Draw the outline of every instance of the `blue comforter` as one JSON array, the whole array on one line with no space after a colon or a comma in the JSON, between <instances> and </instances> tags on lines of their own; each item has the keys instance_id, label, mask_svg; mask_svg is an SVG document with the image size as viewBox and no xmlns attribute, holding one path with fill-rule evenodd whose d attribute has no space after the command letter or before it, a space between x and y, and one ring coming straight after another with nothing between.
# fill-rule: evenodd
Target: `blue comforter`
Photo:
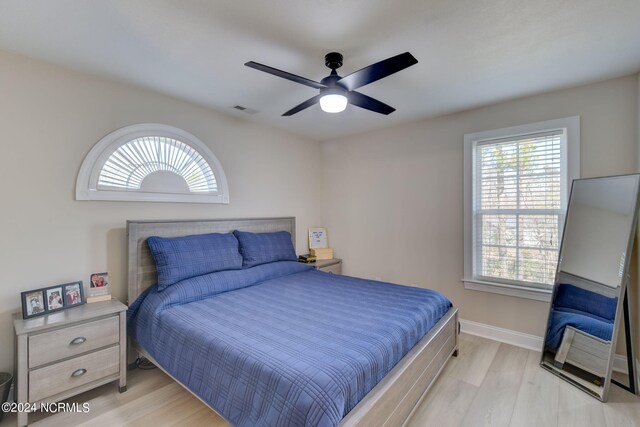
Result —
<instances>
[{"instance_id":1,"label":"blue comforter","mask_svg":"<svg viewBox=\"0 0 640 427\"><path fill-rule=\"evenodd\" d=\"M618 298L612 298L569 284L561 283L558 287L551 310L547 335L546 348L556 352L563 338L565 326L571 326L586 333L607 341L611 341Z\"/></svg>"},{"instance_id":2,"label":"blue comforter","mask_svg":"<svg viewBox=\"0 0 640 427\"><path fill-rule=\"evenodd\" d=\"M128 312L129 333L165 369L234 425L239 426L335 426L447 312L452 305L445 297L433 291L325 273L303 264L285 261L261 265L243 270L223 271L184 280L159 293L154 285L132 304Z\"/></svg>"},{"instance_id":3,"label":"blue comforter","mask_svg":"<svg viewBox=\"0 0 640 427\"><path fill-rule=\"evenodd\" d=\"M602 339L606 341L611 341L613 330L613 323L601 320L597 318L574 312L570 312L557 310L553 310L551 314L551 320L547 337L546 348L557 352L563 337L566 326L571 326L588 334Z\"/></svg>"}]
</instances>

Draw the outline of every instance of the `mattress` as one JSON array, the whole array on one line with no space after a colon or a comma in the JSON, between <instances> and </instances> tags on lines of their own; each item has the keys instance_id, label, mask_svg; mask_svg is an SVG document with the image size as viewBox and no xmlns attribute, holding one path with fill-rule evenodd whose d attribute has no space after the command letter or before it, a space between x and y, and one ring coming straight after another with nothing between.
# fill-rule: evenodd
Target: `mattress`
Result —
<instances>
[{"instance_id":1,"label":"mattress","mask_svg":"<svg viewBox=\"0 0 640 427\"><path fill-rule=\"evenodd\" d=\"M436 291L325 273L296 262L281 261L239 270L217 272L181 281L160 292L153 285L132 304L128 312L129 334L168 372L235 426L335 426L449 310L452 303Z\"/></svg>"}]
</instances>

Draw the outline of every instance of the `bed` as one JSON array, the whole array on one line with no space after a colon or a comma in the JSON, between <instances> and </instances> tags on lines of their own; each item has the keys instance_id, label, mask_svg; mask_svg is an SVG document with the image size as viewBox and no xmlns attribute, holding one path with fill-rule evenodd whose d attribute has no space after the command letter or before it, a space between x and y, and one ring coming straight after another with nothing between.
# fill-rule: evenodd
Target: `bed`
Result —
<instances>
[{"instance_id":1,"label":"bed","mask_svg":"<svg viewBox=\"0 0 640 427\"><path fill-rule=\"evenodd\" d=\"M433 291L329 274L292 261L279 261L236 270L221 271L184 280L162 291L155 284L158 280L147 242L150 236L174 237L212 233L226 233L236 230L258 233L287 231L295 243L295 218L264 218L259 219L192 221L128 221L130 330L135 351L147 357L210 407L235 425L397 426L402 424L441 371L449 357L457 351L457 311L448 300Z\"/></svg>"}]
</instances>

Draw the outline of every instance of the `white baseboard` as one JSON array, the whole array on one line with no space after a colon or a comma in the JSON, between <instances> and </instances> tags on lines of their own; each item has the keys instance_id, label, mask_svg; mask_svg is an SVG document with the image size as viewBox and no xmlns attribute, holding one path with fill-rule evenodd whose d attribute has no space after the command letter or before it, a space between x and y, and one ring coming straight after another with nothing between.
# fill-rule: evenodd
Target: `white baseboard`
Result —
<instances>
[{"instance_id":1,"label":"white baseboard","mask_svg":"<svg viewBox=\"0 0 640 427\"><path fill-rule=\"evenodd\" d=\"M543 337L524 333L464 319L459 319L461 332L497 341L535 351L542 351L543 345ZM626 356L622 355L616 354L614 358L613 370L622 373L628 373L627 360ZM637 367L636 372L640 374L640 360L636 360Z\"/></svg>"},{"instance_id":2,"label":"white baseboard","mask_svg":"<svg viewBox=\"0 0 640 427\"><path fill-rule=\"evenodd\" d=\"M614 361L613 370L621 373L628 374L628 369L627 358L625 355L615 354ZM636 359L636 374L640 374L640 359ZM639 380L640 382L640 377Z\"/></svg>"},{"instance_id":3,"label":"white baseboard","mask_svg":"<svg viewBox=\"0 0 640 427\"><path fill-rule=\"evenodd\" d=\"M628 374L628 370L627 357L623 355L617 354L614 357L613 370L621 373Z\"/></svg>"},{"instance_id":4,"label":"white baseboard","mask_svg":"<svg viewBox=\"0 0 640 427\"><path fill-rule=\"evenodd\" d=\"M628 374L628 370L627 357L623 355L616 354L614 358L613 370L624 374ZM636 369L635 367L637 381L638 381L637 387L640 391L640 359L636 359Z\"/></svg>"},{"instance_id":5,"label":"white baseboard","mask_svg":"<svg viewBox=\"0 0 640 427\"><path fill-rule=\"evenodd\" d=\"M542 351L543 343L542 337L537 336L481 323L468 320L460 319L461 332L490 339L501 342L536 351Z\"/></svg>"}]
</instances>

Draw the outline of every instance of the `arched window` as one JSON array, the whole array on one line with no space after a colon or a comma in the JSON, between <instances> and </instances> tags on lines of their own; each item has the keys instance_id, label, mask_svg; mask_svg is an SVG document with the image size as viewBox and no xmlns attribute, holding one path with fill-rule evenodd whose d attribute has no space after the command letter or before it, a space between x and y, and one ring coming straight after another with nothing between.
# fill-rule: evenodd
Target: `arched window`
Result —
<instances>
[{"instance_id":1,"label":"arched window","mask_svg":"<svg viewBox=\"0 0 640 427\"><path fill-rule=\"evenodd\" d=\"M210 203L229 203L228 187L223 169L216 157L207 146L190 133L174 127L158 124L138 124L119 129L102 138L92 149L86 157L80 169L76 186L76 200L103 200Z\"/></svg>"}]
</instances>

